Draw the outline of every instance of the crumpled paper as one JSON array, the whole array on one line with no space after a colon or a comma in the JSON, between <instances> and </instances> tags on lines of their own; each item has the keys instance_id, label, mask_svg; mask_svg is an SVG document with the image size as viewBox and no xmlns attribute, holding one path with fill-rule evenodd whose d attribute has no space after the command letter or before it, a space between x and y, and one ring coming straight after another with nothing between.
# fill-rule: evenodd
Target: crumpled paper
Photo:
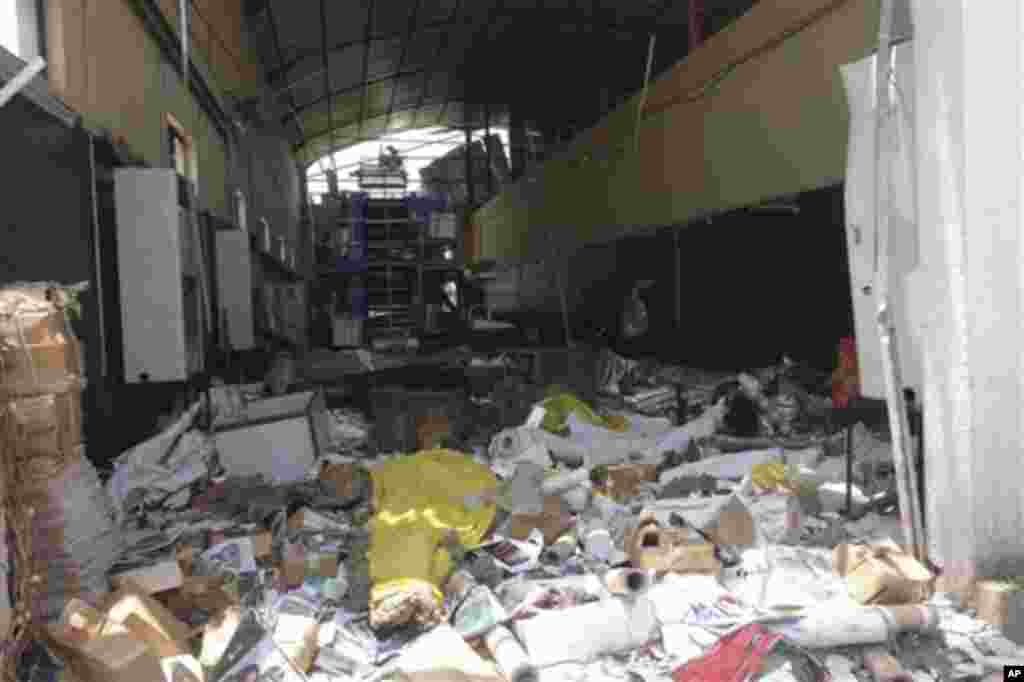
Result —
<instances>
[{"instance_id":1,"label":"crumpled paper","mask_svg":"<svg viewBox=\"0 0 1024 682\"><path fill-rule=\"evenodd\" d=\"M141 443L114 460L114 472L107 484L107 489L120 520L139 506L162 502L210 473L215 447L212 439L200 431L190 429L200 409L200 403L196 403L173 425L155 437Z\"/></svg>"},{"instance_id":2,"label":"crumpled paper","mask_svg":"<svg viewBox=\"0 0 1024 682\"><path fill-rule=\"evenodd\" d=\"M530 462L544 469L552 465L550 453L539 430L525 427L502 430L492 439L488 452L490 459L491 469L504 479L513 477L519 464L523 462Z\"/></svg>"}]
</instances>

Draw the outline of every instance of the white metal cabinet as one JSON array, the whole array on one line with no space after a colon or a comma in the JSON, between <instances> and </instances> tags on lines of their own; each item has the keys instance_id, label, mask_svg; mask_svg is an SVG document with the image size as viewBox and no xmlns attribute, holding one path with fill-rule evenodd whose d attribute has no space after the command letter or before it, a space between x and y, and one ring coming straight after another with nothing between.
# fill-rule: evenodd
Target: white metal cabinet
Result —
<instances>
[{"instance_id":1,"label":"white metal cabinet","mask_svg":"<svg viewBox=\"0 0 1024 682\"><path fill-rule=\"evenodd\" d=\"M152 381L182 381L202 366L200 294L186 295L186 279L197 264L188 262L196 253L196 245L187 237L189 223L180 206L178 176L172 169L125 168L114 171L119 275L125 377L127 382L138 382L145 375Z\"/></svg>"},{"instance_id":2,"label":"white metal cabinet","mask_svg":"<svg viewBox=\"0 0 1024 682\"><path fill-rule=\"evenodd\" d=\"M249 233L244 230L218 231L216 238L217 242L218 282L220 306L225 311L229 343L232 349L239 350L250 349L255 345L252 282L252 253Z\"/></svg>"}]
</instances>

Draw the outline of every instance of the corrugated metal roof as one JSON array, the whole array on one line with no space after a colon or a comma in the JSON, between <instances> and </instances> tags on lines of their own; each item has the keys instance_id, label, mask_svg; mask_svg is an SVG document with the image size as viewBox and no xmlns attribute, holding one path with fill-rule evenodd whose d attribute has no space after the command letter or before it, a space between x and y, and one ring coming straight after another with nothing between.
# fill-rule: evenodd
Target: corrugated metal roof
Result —
<instances>
[{"instance_id":1,"label":"corrugated metal roof","mask_svg":"<svg viewBox=\"0 0 1024 682\"><path fill-rule=\"evenodd\" d=\"M388 131L429 126L482 127L486 118L494 125L506 122L511 109L540 128L581 129L594 123L612 106L641 87L650 35L658 34L654 74L683 58L689 46L689 0L255 0L247 8L250 31L264 64L272 93L265 107L286 127L296 147L310 160ZM716 32L750 8L755 0L698 0L704 6L699 25L705 35Z\"/></svg>"}]
</instances>

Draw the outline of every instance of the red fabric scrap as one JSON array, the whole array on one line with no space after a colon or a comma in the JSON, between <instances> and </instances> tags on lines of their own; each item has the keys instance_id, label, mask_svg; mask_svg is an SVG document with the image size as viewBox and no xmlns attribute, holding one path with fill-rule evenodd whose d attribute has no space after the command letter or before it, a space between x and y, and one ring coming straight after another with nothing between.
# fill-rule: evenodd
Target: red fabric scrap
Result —
<instances>
[{"instance_id":1,"label":"red fabric scrap","mask_svg":"<svg viewBox=\"0 0 1024 682\"><path fill-rule=\"evenodd\" d=\"M704 656L690 661L673 672L673 682L746 682L761 671L766 657L781 639L781 635L771 632L757 624L751 624L737 630L719 640Z\"/></svg>"}]
</instances>

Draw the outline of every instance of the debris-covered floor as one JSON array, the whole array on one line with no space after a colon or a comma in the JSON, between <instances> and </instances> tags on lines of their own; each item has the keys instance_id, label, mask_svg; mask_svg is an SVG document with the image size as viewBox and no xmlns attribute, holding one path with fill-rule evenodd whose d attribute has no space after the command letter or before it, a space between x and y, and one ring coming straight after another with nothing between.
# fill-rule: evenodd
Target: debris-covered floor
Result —
<instances>
[{"instance_id":1,"label":"debris-covered floor","mask_svg":"<svg viewBox=\"0 0 1024 682\"><path fill-rule=\"evenodd\" d=\"M9 514L17 541L12 548L15 629L6 654L18 657L19 679L94 682L153 680L416 680L425 681L716 680L969 680L995 674L1024 654L995 628L935 590L935 574L903 550L892 477L892 452L884 429L863 423L838 430L831 419L833 380L790 362L735 377L628 361L605 351L595 373L599 390L583 398L565 389L540 386L524 417L504 408L501 393L530 383L507 358L462 357L463 369L477 378L461 407L422 411L418 419L372 421L359 409L327 409L320 389L262 396L263 386L219 386L162 433L120 456L104 481L79 450L33 484L37 503L28 514ZM31 414L25 397L6 415L10 424L64 423L50 400ZM979 595L976 606L990 623L999 621L998 594ZM402 454L381 447L404 439L419 445ZM7 444L24 443L27 431L12 429ZM9 470L14 485L30 480Z\"/></svg>"}]
</instances>

